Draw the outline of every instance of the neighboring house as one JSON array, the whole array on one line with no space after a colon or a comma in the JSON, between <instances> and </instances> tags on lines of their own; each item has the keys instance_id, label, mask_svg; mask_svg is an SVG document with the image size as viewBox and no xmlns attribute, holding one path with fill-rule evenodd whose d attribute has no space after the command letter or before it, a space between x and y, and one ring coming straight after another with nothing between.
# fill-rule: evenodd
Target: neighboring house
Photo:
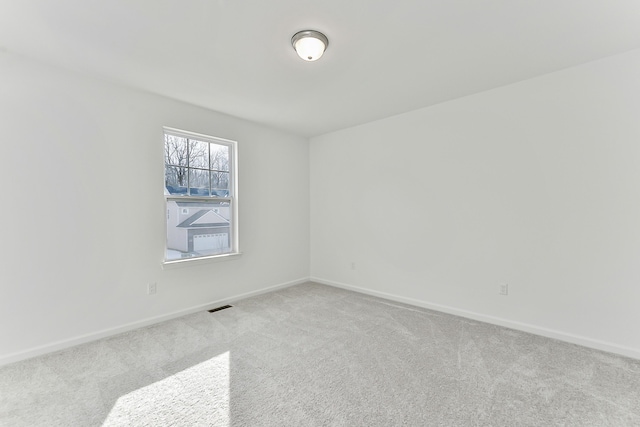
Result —
<instances>
[{"instance_id":1,"label":"neighboring house","mask_svg":"<svg viewBox=\"0 0 640 427\"><path fill-rule=\"evenodd\" d=\"M183 202L171 200L168 204L167 217L167 248L185 253L214 254L224 253L230 251L230 211L229 206L217 202L213 203L188 201Z\"/></svg>"}]
</instances>

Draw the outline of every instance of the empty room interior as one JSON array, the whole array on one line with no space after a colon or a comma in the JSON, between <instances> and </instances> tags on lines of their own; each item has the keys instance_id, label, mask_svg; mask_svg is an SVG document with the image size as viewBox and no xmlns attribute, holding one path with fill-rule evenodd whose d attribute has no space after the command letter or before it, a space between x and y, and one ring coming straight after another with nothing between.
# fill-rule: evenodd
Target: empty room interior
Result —
<instances>
[{"instance_id":1,"label":"empty room interior","mask_svg":"<svg viewBox=\"0 0 640 427\"><path fill-rule=\"evenodd\" d=\"M381 0L267 1L195 0L1 1L0 6L0 126L3 199L0 267L0 426L640 426L640 3L636 1Z\"/></svg>"}]
</instances>

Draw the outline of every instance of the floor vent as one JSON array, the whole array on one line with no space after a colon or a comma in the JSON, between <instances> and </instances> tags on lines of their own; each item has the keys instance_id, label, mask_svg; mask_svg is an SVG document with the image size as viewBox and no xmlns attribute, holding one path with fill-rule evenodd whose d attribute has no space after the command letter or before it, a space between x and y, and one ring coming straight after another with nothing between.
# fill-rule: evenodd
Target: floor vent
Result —
<instances>
[{"instance_id":1,"label":"floor vent","mask_svg":"<svg viewBox=\"0 0 640 427\"><path fill-rule=\"evenodd\" d=\"M210 313L216 312L222 310L230 308L232 308L232 306L230 305L226 305L219 307L218 307L207 311Z\"/></svg>"}]
</instances>

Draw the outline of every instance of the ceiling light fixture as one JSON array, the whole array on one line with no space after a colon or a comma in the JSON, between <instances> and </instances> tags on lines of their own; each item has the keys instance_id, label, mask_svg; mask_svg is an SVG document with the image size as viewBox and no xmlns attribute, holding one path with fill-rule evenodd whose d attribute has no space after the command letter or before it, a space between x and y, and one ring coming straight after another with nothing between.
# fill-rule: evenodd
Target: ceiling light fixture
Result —
<instances>
[{"instance_id":1,"label":"ceiling light fixture","mask_svg":"<svg viewBox=\"0 0 640 427\"><path fill-rule=\"evenodd\" d=\"M301 58L306 61L315 61L321 57L328 46L328 38L323 34L317 31L311 30L306 30L295 33L291 40L293 47Z\"/></svg>"}]
</instances>

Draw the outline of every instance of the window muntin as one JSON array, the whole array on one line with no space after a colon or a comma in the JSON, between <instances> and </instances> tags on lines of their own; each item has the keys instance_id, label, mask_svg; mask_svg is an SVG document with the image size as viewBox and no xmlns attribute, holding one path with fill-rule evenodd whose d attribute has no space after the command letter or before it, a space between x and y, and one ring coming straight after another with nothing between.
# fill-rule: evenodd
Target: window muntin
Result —
<instances>
[{"instance_id":1,"label":"window muntin","mask_svg":"<svg viewBox=\"0 0 640 427\"><path fill-rule=\"evenodd\" d=\"M166 237L165 262L193 259L238 253L238 243L236 193L236 142L209 136L165 128L164 136L165 187L167 232Z\"/></svg>"}]
</instances>

